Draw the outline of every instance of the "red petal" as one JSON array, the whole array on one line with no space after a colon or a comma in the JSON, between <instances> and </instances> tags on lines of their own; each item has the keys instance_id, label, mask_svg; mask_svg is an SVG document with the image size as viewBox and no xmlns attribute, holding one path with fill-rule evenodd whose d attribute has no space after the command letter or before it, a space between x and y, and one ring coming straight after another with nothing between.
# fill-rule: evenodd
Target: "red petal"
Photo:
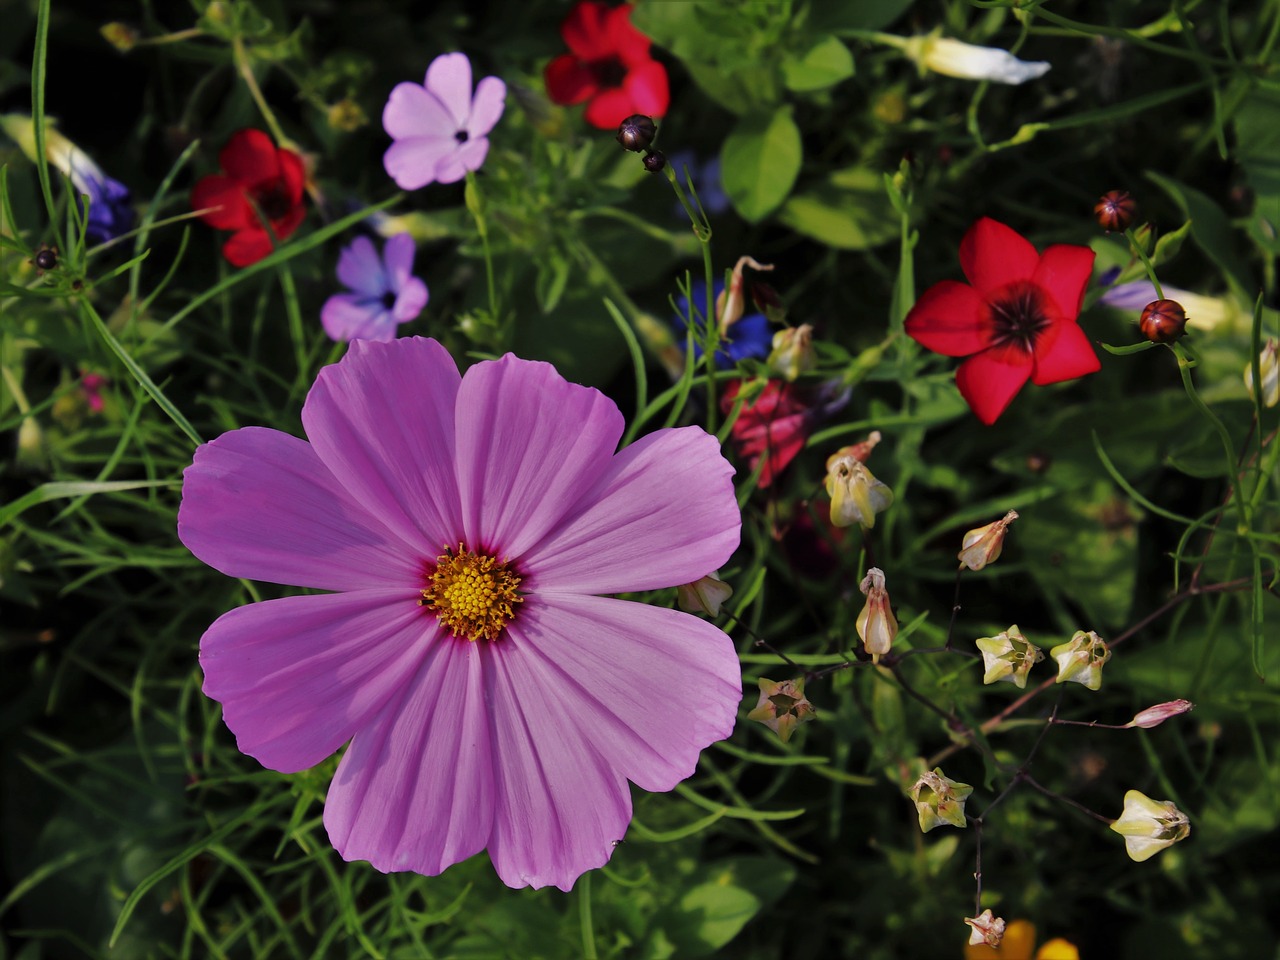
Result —
<instances>
[{"instance_id":1,"label":"red petal","mask_svg":"<svg viewBox=\"0 0 1280 960\"><path fill-rule=\"evenodd\" d=\"M613 88L602 91L591 100L584 114L585 120L591 125L599 129L608 130L616 129L623 120L630 115L637 112L630 96L624 88Z\"/></svg>"},{"instance_id":2,"label":"red petal","mask_svg":"<svg viewBox=\"0 0 1280 960\"><path fill-rule=\"evenodd\" d=\"M624 81L624 87L634 109L630 112L656 117L664 116L669 106L670 99L667 72L662 64L652 60L647 60L641 65L633 68L627 75ZM625 114L618 122L625 118Z\"/></svg>"},{"instance_id":3,"label":"red petal","mask_svg":"<svg viewBox=\"0 0 1280 960\"><path fill-rule=\"evenodd\" d=\"M611 51L617 55L628 67L637 66L648 60L651 47L651 40L631 24L632 5L622 5L610 11L606 25L609 37Z\"/></svg>"},{"instance_id":4,"label":"red petal","mask_svg":"<svg viewBox=\"0 0 1280 960\"><path fill-rule=\"evenodd\" d=\"M554 59L547 64L544 73L544 81L548 96L553 102L562 105L575 105L583 102L598 92L600 88L592 71L580 60L572 55L566 54Z\"/></svg>"},{"instance_id":5,"label":"red petal","mask_svg":"<svg viewBox=\"0 0 1280 960\"><path fill-rule=\"evenodd\" d=\"M942 281L924 292L910 311L905 322L905 332L927 349L948 356L967 356L986 349L990 343L989 313L981 296L970 286L954 281Z\"/></svg>"},{"instance_id":6,"label":"red petal","mask_svg":"<svg viewBox=\"0 0 1280 960\"><path fill-rule=\"evenodd\" d=\"M584 0L573 8L561 25L562 38L573 53L585 60L603 59L615 53L616 49L609 30L609 9L606 4L597 0Z\"/></svg>"},{"instance_id":7,"label":"red petal","mask_svg":"<svg viewBox=\"0 0 1280 960\"><path fill-rule=\"evenodd\" d=\"M292 151L280 149L278 153L278 158L282 180L291 203L300 203L305 185L306 176L303 162L300 156Z\"/></svg>"},{"instance_id":8,"label":"red petal","mask_svg":"<svg viewBox=\"0 0 1280 960\"><path fill-rule=\"evenodd\" d=\"M219 160L222 170L230 177L246 185L254 185L264 180L277 178L280 173L277 148L266 134L256 129L243 129L234 134L219 154Z\"/></svg>"},{"instance_id":9,"label":"red petal","mask_svg":"<svg viewBox=\"0 0 1280 960\"><path fill-rule=\"evenodd\" d=\"M277 240L284 240L294 232L301 223L305 216L305 209L300 204L291 208L284 217L272 221L271 226Z\"/></svg>"},{"instance_id":10,"label":"red petal","mask_svg":"<svg viewBox=\"0 0 1280 960\"><path fill-rule=\"evenodd\" d=\"M1000 416L1031 375L1033 364L1032 356L1018 346L1013 345L1000 348L991 348L969 358L957 368L956 381L960 392L972 410L984 424L990 425Z\"/></svg>"},{"instance_id":11,"label":"red petal","mask_svg":"<svg viewBox=\"0 0 1280 960\"><path fill-rule=\"evenodd\" d=\"M237 229L250 225L253 219L252 209L239 182L222 175L209 175L199 180L192 190L191 203L193 210L216 208L200 216L201 221L216 229Z\"/></svg>"},{"instance_id":12,"label":"red petal","mask_svg":"<svg viewBox=\"0 0 1280 960\"><path fill-rule=\"evenodd\" d=\"M1039 386L1076 378L1099 371L1101 363L1087 337L1077 323L1072 320L1057 322L1037 338L1035 349L1035 361L1031 379Z\"/></svg>"},{"instance_id":13,"label":"red petal","mask_svg":"<svg viewBox=\"0 0 1280 960\"><path fill-rule=\"evenodd\" d=\"M1079 315L1085 291L1090 279L1095 255L1091 249L1079 245L1052 245L1044 251L1031 280L1040 285L1054 302L1065 319L1073 320Z\"/></svg>"},{"instance_id":14,"label":"red petal","mask_svg":"<svg viewBox=\"0 0 1280 960\"><path fill-rule=\"evenodd\" d=\"M977 221L966 234L961 243L960 258L963 271L975 289L982 294L987 294L1012 281L1031 278L1040 260L1034 246L1014 230L1000 222L984 217Z\"/></svg>"},{"instance_id":15,"label":"red petal","mask_svg":"<svg viewBox=\"0 0 1280 960\"><path fill-rule=\"evenodd\" d=\"M223 255L230 264L236 267L244 267L257 262L271 253L273 248L266 231L260 227L241 230L232 235L223 246Z\"/></svg>"}]
</instances>

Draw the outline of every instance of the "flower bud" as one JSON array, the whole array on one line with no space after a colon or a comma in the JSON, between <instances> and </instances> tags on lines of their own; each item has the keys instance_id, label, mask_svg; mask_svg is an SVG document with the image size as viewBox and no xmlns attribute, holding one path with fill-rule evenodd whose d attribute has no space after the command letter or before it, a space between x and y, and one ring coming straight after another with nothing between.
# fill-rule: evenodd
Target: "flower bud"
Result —
<instances>
[{"instance_id":1,"label":"flower bud","mask_svg":"<svg viewBox=\"0 0 1280 960\"><path fill-rule=\"evenodd\" d=\"M1105 642L1094 632L1076 631L1069 642L1053 647L1049 655L1058 662L1059 671L1056 683L1072 681L1080 683L1095 691L1101 687L1101 669L1111 657L1111 651Z\"/></svg>"},{"instance_id":2,"label":"flower bud","mask_svg":"<svg viewBox=\"0 0 1280 960\"><path fill-rule=\"evenodd\" d=\"M666 165L666 157L661 151L651 150L646 152L642 162L646 170L651 173L657 173L663 170Z\"/></svg>"},{"instance_id":3,"label":"flower bud","mask_svg":"<svg viewBox=\"0 0 1280 960\"><path fill-rule=\"evenodd\" d=\"M43 247L35 254L33 261L36 267L42 271L49 271L55 269L58 263L57 248Z\"/></svg>"},{"instance_id":4,"label":"flower bud","mask_svg":"<svg viewBox=\"0 0 1280 960\"><path fill-rule=\"evenodd\" d=\"M1166 720L1190 711L1195 706L1190 701L1179 699L1150 707L1138 713L1127 726L1147 729L1157 726Z\"/></svg>"},{"instance_id":5,"label":"flower bud","mask_svg":"<svg viewBox=\"0 0 1280 960\"><path fill-rule=\"evenodd\" d=\"M1025 688L1029 671L1033 665L1044 658L1043 652L1024 638L1015 624L1005 631L990 638L981 638L976 641L976 645L983 656L985 673L983 679L985 685L1003 680L1013 683L1020 689Z\"/></svg>"},{"instance_id":6,"label":"flower bud","mask_svg":"<svg viewBox=\"0 0 1280 960\"><path fill-rule=\"evenodd\" d=\"M1187 837L1190 832L1189 819L1170 801L1154 801L1139 791L1130 789L1125 795L1123 812L1120 818L1111 824L1111 829L1123 836L1128 855L1135 862L1145 861L1161 850Z\"/></svg>"},{"instance_id":7,"label":"flower bud","mask_svg":"<svg viewBox=\"0 0 1280 960\"><path fill-rule=\"evenodd\" d=\"M1280 363L1277 355L1280 350L1280 344L1274 339L1269 338L1259 356L1259 370L1262 380L1262 404L1270 409L1280 403ZM1251 361L1246 367L1244 373L1245 384L1251 395L1254 395L1253 366Z\"/></svg>"},{"instance_id":8,"label":"flower bud","mask_svg":"<svg viewBox=\"0 0 1280 960\"><path fill-rule=\"evenodd\" d=\"M736 263L728 283L717 298L715 307L718 326L722 334L741 318L745 311L744 280L744 269L748 266L757 271L773 271L773 264L761 264L749 256L741 256Z\"/></svg>"},{"instance_id":9,"label":"flower bud","mask_svg":"<svg viewBox=\"0 0 1280 960\"><path fill-rule=\"evenodd\" d=\"M108 23L102 26L99 31L101 36L121 53L127 53L135 47L140 37L139 31L133 26L118 21Z\"/></svg>"},{"instance_id":10,"label":"flower bud","mask_svg":"<svg viewBox=\"0 0 1280 960\"><path fill-rule=\"evenodd\" d=\"M796 380L800 374L813 368L815 359L812 343L812 326L807 323L797 327L783 329L774 334L772 341L772 351L767 359L767 363L771 371L790 381Z\"/></svg>"},{"instance_id":11,"label":"flower bud","mask_svg":"<svg viewBox=\"0 0 1280 960\"><path fill-rule=\"evenodd\" d=\"M961 564L973 571L978 571L999 558L1002 552L1003 543L1009 524L1019 516L1016 511L1010 510L1002 519L967 532L964 536L958 558Z\"/></svg>"},{"instance_id":12,"label":"flower bud","mask_svg":"<svg viewBox=\"0 0 1280 960\"><path fill-rule=\"evenodd\" d=\"M1139 321L1141 332L1150 341L1158 343L1167 343L1175 341L1184 335L1187 318L1184 308L1176 301L1164 299L1149 302L1143 310Z\"/></svg>"},{"instance_id":13,"label":"flower bud","mask_svg":"<svg viewBox=\"0 0 1280 960\"><path fill-rule=\"evenodd\" d=\"M1137 209L1136 203L1127 191L1113 190L1103 195L1094 206L1093 210L1096 221L1107 232L1122 232L1132 225Z\"/></svg>"},{"instance_id":14,"label":"flower bud","mask_svg":"<svg viewBox=\"0 0 1280 960\"><path fill-rule=\"evenodd\" d=\"M354 98L348 96L332 104L327 107L326 116L329 127L333 130L340 132L352 132L360 128L368 123L368 118L364 110Z\"/></svg>"},{"instance_id":15,"label":"flower bud","mask_svg":"<svg viewBox=\"0 0 1280 960\"><path fill-rule=\"evenodd\" d=\"M787 743L799 724L812 720L816 713L816 708L803 696L804 678L778 682L761 677L758 682L760 692L757 706L747 715L748 719L763 723L776 733L783 743Z\"/></svg>"},{"instance_id":16,"label":"flower bud","mask_svg":"<svg viewBox=\"0 0 1280 960\"><path fill-rule=\"evenodd\" d=\"M639 114L634 114L623 120L619 126L616 139L625 150L633 152L640 152L645 150L653 143L657 130L656 126L650 117Z\"/></svg>"},{"instance_id":17,"label":"flower bud","mask_svg":"<svg viewBox=\"0 0 1280 960\"><path fill-rule=\"evenodd\" d=\"M859 587L867 598L866 602L856 621L856 630L863 643L866 652L871 655L873 662L878 662L881 656L889 652L898 631L898 624L891 608L889 596L885 587L885 578L882 570L872 566Z\"/></svg>"},{"instance_id":18,"label":"flower bud","mask_svg":"<svg viewBox=\"0 0 1280 960\"><path fill-rule=\"evenodd\" d=\"M718 578L716 571L700 578L693 583L677 586L677 602L680 609L688 613L703 614L713 617L719 616L721 604L733 594L732 588Z\"/></svg>"},{"instance_id":19,"label":"flower bud","mask_svg":"<svg viewBox=\"0 0 1280 960\"><path fill-rule=\"evenodd\" d=\"M917 809L921 830L926 833L939 825L948 824L962 828L967 825L964 809L965 802L973 790L972 786L951 780L943 775L940 768L936 768L931 772L923 773L911 788L909 794Z\"/></svg>"},{"instance_id":20,"label":"flower bud","mask_svg":"<svg viewBox=\"0 0 1280 960\"><path fill-rule=\"evenodd\" d=\"M830 519L835 526L843 527L858 523L866 530L874 527L876 515L889 507L893 501L892 489L876 478L858 458L853 448L845 447L828 458L825 487L831 499Z\"/></svg>"},{"instance_id":21,"label":"flower bud","mask_svg":"<svg viewBox=\"0 0 1280 960\"><path fill-rule=\"evenodd\" d=\"M964 922L972 928L969 943L975 946L984 944L992 948L998 948L1005 934L1006 923L1002 918L994 917L992 909L986 909L978 916L974 918L965 918Z\"/></svg>"}]
</instances>

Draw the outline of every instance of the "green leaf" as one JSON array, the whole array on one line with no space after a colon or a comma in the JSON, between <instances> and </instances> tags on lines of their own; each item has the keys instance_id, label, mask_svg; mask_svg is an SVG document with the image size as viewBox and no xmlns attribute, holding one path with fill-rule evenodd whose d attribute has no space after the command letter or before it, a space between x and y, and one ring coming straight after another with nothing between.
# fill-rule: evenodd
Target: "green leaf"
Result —
<instances>
[{"instance_id":1,"label":"green leaf","mask_svg":"<svg viewBox=\"0 0 1280 960\"><path fill-rule=\"evenodd\" d=\"M42 484L24 495L0 507L0 527L10 522L17 516L32 506L57 499L92 495L99 493L117 492L137 489L176 485L175 481L139 481L112 481L94 482L90 481L50 482Z\"/></svg>"},{"instance_id":2,"label":"green leaf","mask_svg":"<svg viewBox=\"0 0 1280 960\"><path fill-rule=\"evenodd\" d=\"M1158 239L1151 259L1152 265L1157 267L1173 259L1179 253L1184 242L1191 230L1192 221L1188 220L1176 230L1165 234Z\"/></svg>"},{"instance_id":3,"label":"green leaf","mask_svg":"<svg viewBox=\"0 0 1280 960\"><path fill-rule=\"evenodd\" d=\"M1145 175L1164 190L1180 208L1184 216L1192 220L1191 233L1197 244L1221 271L1236 292L1242 295L1252 287L1248 269L1234 250L1234 236L1228 217L1209 196L1196 189L1148 170Z\"/></svg>"},{"instance_id":4,"label":"green leaf","mask_svg":"<svg viewBox=\"0 0 1280 960\"><path fill-rule=\"evenodd\" d=\"M899 238L900 221L884 188L881 175L858 166L831 173L827 181L790 197L777 217L780 221L795 230L835 248L854 250L866 249Z\"/></svg>"},{"instance_id":5,"label":"green leaf","mask_svg":"<svg viewBox=\"0 0 1280 960\"><path fill-rule=\"evenodd\" d=\"M791 106L782 106L770 116L750 115L741 118L723 145L721 155L723 188L738 212L749 222L758 222L774 210L785 200L796 180L802 160L802 147L800 133L794 121Z\"/></svg>"},{"instance_id":6,"label":"green leaf","mask_svg":"<svg viewBox=\"0 0 1280 960\"><path fill-rule=\"evenodd\" d=\"M804 53L792 56L782 62L782 72L786 88L801 93L827 89L854 75L854 63L852 55L844 43L834 36L827 35L820 38Z\"/></svg>"},{"instance_id":7,"label":"green leaf","mask_svg":"<svg viewBox=\"0 0 1280 960\"><path fill-rule=\"evenodd\" d=\"M1255 195L1255 208L1249 224L1250 235L1273 253L1280 254L1280 91L1257 85L1246 98L1234 118L1237 145L1236 158L1243 169Z\"/></svg>"}]
</instances>

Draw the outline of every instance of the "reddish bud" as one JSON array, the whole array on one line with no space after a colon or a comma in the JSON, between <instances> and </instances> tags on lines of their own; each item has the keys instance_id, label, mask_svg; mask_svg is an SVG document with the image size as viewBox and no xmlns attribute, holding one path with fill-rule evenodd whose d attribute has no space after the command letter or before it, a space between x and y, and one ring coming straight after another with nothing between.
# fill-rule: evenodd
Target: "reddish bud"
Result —
<instances>
[{"instance_id":1,"label":"reddish bud","mask_svg":"<svg viewBox=\"0 0 1280 960\"><path fill-rule=\"evenodd\" d=\"M1148 729L1157 726L1166 720L1190 711L1194 706L1190 701L1179 699L1151 707L1139 712L1127 726L1144 728Z\"/></svg>"},{"instance_id":2,"label":"reddish bud","mask_svg":"<svg viewBox=\"0 0 1280 960\"><path fill-rule=\"evenodd\" d=\"M1144 336L1150 341L1158 343L1167 343L1175 341L1184 335L1187 318L1186 312L1177 301L1163 299L1150 302L1143 310L1140 319L1140 328Z\"/></svg>"},{"instance_id":3,"label":"reddish bud","mask_svg":"<svg viewBox=\"0 0 1280 960\"><path fill-rule=\"evenodd\" d=\"M1136 217L1137 205L1127 191L1114 190L1106 193L1098 200L1093 209L1095 219L1102 228L1108 232L1116 231L1121 232L1127 229Z\"/></svg>"}]
</instances>

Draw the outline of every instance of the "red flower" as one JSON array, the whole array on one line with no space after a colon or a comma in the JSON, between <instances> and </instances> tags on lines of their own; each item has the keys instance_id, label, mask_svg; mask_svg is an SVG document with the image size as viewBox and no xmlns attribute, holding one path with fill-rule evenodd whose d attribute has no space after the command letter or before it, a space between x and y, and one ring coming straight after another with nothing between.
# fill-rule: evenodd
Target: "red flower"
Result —
<instances>
[{"instance_id":1,"label":"red flower","mask_svg":"<svg viewBox=\"0 0 1280 960\"><path fill-rule=\"evenodd\" d=\"M981 421L992 425L1029 378L1039 386L1072 379L1100 370L1100 362L1077 321L1095 254L1085 246L1053 245L1039 255L1033 245L1010 227L988 218L981 218L966 233L960 248L961 266L971 285L946 280L934 285L921 296L906 318L905 331L926 348L948 356L969 356L956 372L956 383L963 397Z\"/></svg>"},{"instance_id":2,"label":"red flower","mask_svg":"<svg viewBox=\"0 0 1280 960\"><path fill-rule=\"evenodd\" d=\"M657 116L664 115L670 102L666 69L650 56L651 41L632 26L630 20L632 5L626 4L613 8L598 0L583 0L576 5L562 24L561 33L571 52L553 59L545 69L545 83L549 97L557 104L574 105L589 101L585 113L586 121L599 129L614 129L627 117L634 114Z\"/></svg>"},{"instance_id":3,"label":"red flower","mask_svg":"<svg viewBox=\"0 0 1280 960\"><path fill-rule=\"evenodd\" d=\"M850 396L848 390L840 391L838 383L825 384L815 390L811 387L778 380L768 380L759 396L744 404L730 434L736 453L747 462L748 472L754 471L762 456L766 458L758 482L760 488L767 488L782 470L801 452L810 433L822 419L844 406ZM735 405L741 382L731 381L721 396L721 409L727 416Z\"/></svg>"},{"instance_id":4,"label":"red flower","mask_svg":"<svg viewBox=\"0 0 1280 960\"><path fill-rule=\"evenodd\" d=\"M221 151L218 161L225 174L205 176L192 189L191 201L194 209L213 208L199 218L216 229L235 231L223 246L223 253L228 262L237 267L252 265L272 252L275 241L283 240L294 232L305 216L302 199L305 176L302 161L296 153L276 147L266 133L253 129L243 129L234 134Z\"/></svg>"}]
</instances>

